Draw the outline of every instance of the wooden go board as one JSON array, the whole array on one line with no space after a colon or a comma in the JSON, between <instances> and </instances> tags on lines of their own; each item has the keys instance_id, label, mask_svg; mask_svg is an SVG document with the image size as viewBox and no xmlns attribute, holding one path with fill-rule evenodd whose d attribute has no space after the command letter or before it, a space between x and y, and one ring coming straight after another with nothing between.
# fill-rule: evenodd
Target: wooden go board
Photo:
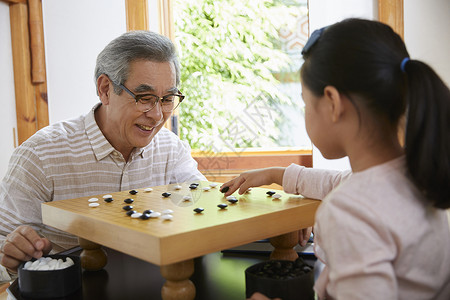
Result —
<instances>
[{"instance_id":1,"label":"wooden go board","mask_svg":"<svg viewBox=\"0 0 450 300\"><path fill-rule=\"evenodd\" d=\"M220 184L206 192L202 187L208 187L211 182L201 181L197 189L189 189L190 183L182 183L179 190L175 189L176 184L154 187L150 193L142 189L135 189L138 193L133 195L126 191L111 193L113 201L109 203L105 202L102 195L43 203L42 208L43 223L88 240L114 249L158 265L163 265L175 263L217 251L290 232L313 225L315 212L321 201L308 199L301 196L287 194L282 191L275 191L282 196L278 200L266 194L269 189L255 188L243 195L233 194L239 201L232 205L219 190ZM148 209L158 212L168 209L172 210L173 220L165 220L156 217L146 220L130 218L122 207L128 204L123 201L130 197L135 201L131 204L138 213ZM89 198L98 198L99 207L89 207ZM192 210L198 207L204 208L203 213L196 213ZM217 205L223 203L228 204L228 208L220 209ZM162 197L163 192L170 192L172 196ZM182 199L187 195L191 196L192 200L186 201Z\"/></svg>"}]
</instances>

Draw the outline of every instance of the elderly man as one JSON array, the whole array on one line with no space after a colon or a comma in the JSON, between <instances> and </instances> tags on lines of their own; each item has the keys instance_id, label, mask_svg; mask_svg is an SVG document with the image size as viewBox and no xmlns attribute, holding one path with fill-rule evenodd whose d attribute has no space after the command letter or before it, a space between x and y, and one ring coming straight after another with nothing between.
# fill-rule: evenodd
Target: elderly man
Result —
<instances>
[{"instance_id":1,"label":"elderly man","mask_svg":"<svg viewBox=\"0 0 450 300\"><path fill-rule=\"evenodd\" d=\"M151 186L204 179L190 153L190 147L163 126L175 108L180 104L184 97L177 88L180 80L179 66L173 43L163 36L147 31L127 32L109 43L98 56L95 72L97 92L101 102L94 106L90 112L83 116L51 125L39 131L16 149L11 159L9 169L1 184L0 197L0 281L11 279L21 261L37 258L50 252L70 248L78 243L75 237L43 225L41 217L41 203L46 202Z\"/></svg>"}]
</instances>

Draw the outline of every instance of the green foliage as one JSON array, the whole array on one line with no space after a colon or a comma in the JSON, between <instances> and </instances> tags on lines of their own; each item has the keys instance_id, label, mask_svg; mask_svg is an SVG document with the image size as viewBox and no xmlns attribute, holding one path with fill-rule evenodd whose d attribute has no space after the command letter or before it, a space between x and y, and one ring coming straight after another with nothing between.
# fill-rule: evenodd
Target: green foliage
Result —
<instances>
[{"instance_id":1,"label":"green foliage","mask_svg":"<svg viewBox=\"0 0 450 300\"><path fill-rule=\"evenodd\" d=\"M277 104L290 103L290 99L279 91L275 86L279 83L272 74L288 67L291 59L281 51L278 42L278 29L293 20L286 5L281 1L247 0L178 0L174 3L176 42L181 65L181 91L187 96L180 108L180 137L189 142L192 148L202 150L229 151L233 148L240 148L268 146L276 146L276 141L280 133L276 126L281 116L272 115L259 124L265 127L251 125L247 118L249 107L263 106L275 109Z\"/></svg>"}]
</instances>

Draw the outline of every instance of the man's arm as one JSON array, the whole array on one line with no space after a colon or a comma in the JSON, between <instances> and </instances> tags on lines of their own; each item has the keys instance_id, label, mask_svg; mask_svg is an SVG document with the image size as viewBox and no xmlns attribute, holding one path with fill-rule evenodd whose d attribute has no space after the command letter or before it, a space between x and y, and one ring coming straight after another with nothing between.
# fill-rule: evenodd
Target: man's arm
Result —
<instances>
[{"instance_id":1,"label":"man's arm","mask_svg":"<svg viewBox=\"0 0 450 300\"><path fill-rule=\"evenodd\" d=\"M174 168L170 181L171 183L188 182L202 180L206 180L205 176L198 170L198 165L196 161L192 157L191 153L191 149L188 143L180 140L179 142L178 149L177 161Z\"/></svg>"},{"instance_id":2,"label":"man's arm","mask_svg":"<svg viewBox=\"0 0 450 300\"><path fill-rule=\"evenodd\" d=\"M40 163L39 154L32 142L26 142L15 150L11 158L8 171L0 186L0 251L0 264L14 272L21 261L30 259L32 257L39 257L51 250L51 245L49 241L40 237L35 230L42 225L41 214L41 202L51 200L51 186Z\"/></svg>"}]
</instances>

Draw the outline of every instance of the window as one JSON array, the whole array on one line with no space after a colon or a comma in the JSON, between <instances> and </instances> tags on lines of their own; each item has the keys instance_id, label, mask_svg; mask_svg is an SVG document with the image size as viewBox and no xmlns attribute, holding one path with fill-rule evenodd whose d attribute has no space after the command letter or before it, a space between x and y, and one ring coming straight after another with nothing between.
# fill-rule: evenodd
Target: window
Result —
<instances>
[{"instance_id":1,"label":"window","mask_svg":"<svg viewBox=\"0 0 450 300\"><path fill-rule=\"evenodd\" d=\"M182 91L188 96L180 110L181 117L179 133L182 139L187 140L194 149L218 152L229 151L240 152L250 148L298 147L311 148L304 127L300 86L298 72L301 62L300 51L308 36L307 5L305 0L244 1L236 0L203 0L199 1L177 0L174 6L175 38L180 54L180 60L182 67Z\"/></svg>"},{"instance_id":2,"label":"window","mask_svg":"<svg viewBox=\"0 0 450 300\"><path fill-rule=\"evenodd\" d=\"M302 60L300 53L308 35L307 0L246 1L232 0L176 0L174 4L175 40L179 52L181 67L181 89L187 98L180 107L179 132L180 138L189 142L194 151L202 153L203 159L197 158L201 169L240 169L280 165L280 161L274 158L280 155L311 154L311 145L304 126L299 70ZM255 162L248 164L248 154L270 155L272 163L268 165ZM247 157L244 165L237 163L235 167L229 157L235 162L240 157Z\"/></svg>"}]
</instances>

